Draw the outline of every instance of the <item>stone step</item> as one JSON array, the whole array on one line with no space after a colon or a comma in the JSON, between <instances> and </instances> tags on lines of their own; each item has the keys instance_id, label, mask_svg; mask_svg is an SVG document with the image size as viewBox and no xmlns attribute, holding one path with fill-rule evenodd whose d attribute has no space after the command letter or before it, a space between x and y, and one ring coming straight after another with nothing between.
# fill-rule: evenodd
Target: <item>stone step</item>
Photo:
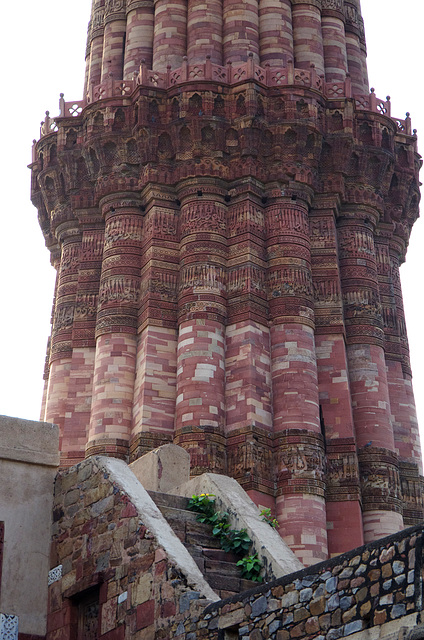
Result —
<instances>
[{"instance_id":1,"label":"stone step","mask_svg":"<svg viewBox=\"0 0 424 640\"><path fill-rule=\"evenodd\" d=\"M193 545L185 545L190 554L195 560L202 572L208 571L212 565L220 565L224 570L225 566L234 567L237 575L240 575L240 571L236 564L240 558L234 554L225 552L221 549L214 549Z\"/></svg>"},{"instance_id":2,"label":"stone step","mask_svg":"<svg viewBox=\"0 0 424 640\"><path fill-rule=\"evenodd\" d=\"M152 491L148 491L150 496L158 507L170 507L178 509L187 510L187 506L189 502L189 498L184 497L171 494L167 494L159 492Z\"/></svg>"},{"instance_id":3,"label":"stone step","mask_svg":"<svg viewBox=\"0 0 424 640\"><path fill-rule=\"evenodd\" d=\"M210 528L210 525L206 525L198 522L197 517L197 513L192 511L181 509L176 507L172 507L163 505L157 505L164 516L168 522L172 522L176 521L183 522L189 522L194 523L201 524L205 527Z\"/></svg>"},{"instance_id":4,"label":"stone step","mask_svg":"<svg viewBox=\"0 0 424 640\"><path fill-rule=\"evenodd\" d=\"M205 571L207 575L222 575L236 577L240 579L241 577L240 568L234 563L222 562L224 561L209 560L205 559Z\"/></svg>"},{"instance_id":5,"label":"stone step","mask_svg":"<svg viewBox=\"0 0 424 640\"><path fill-rule=\"evenodd\" d=\"M200 546L189 545L185 545L190 554L196 561L200 561L202 566L202 570L210 571L212 572L227 571L233 575L237 575L240 576L240 569L236 565L240 557L225 552L220 549L206 549Z\"/></svg>"},{"instance_id":6,"label":"stone step","mask_svg":"<svg viewBox=\"0 0 424 640\"><path fill-rule=\"evenodd\" d=\"M150 495L178 537L190 553L208 583L221 598L226 598L254 587L256 583L241 578L241 571L236 564L240 557L235 554L222 551L219 538L212 535L212 526L197 521L197 513L187 510L188 499L177 496L149 491Z\"/></svg>"},{"instance_id":7,"label":"stone step","mask_svg":"<svg viewBox=\"0 0 424 640\"><path fill-rule=\"evenodd\" d=\"M231 597L227 595L223 595L222 591L228 592L232 595L258 586L258 583L233 576L228 576L220 574L209 574L206 578L210 586L222 597Z\"/></svg>"},{"instance_id":8,"label":"stone step","mask_svg":"<svg viewBox=\"0 0 424 640\"><path fill-rule=\"evenodd\" d=\"M221 549L220 539L212 535L211 531L205 531L198 529L194 527L189 526L186 528L185 541L185 546L199 546L203 548L214 549Z\"/></svg>"},{"instance_id":9,"label":"stone step","mask_svg":"<svg viewBox=\"0 0 424 640\"><path fill-rule=\"evenodd\" d=\"M224 551L220 548L211 548L203 547L203 554L207 559L224 562L231 563L236 563L241 558L233 553Z\"/></svg>"},{"instance_id":10,"label":"stone step","mask_svg":"<svg viewBox=\"0 0 424 640\"><path fill-rule=\"evenodd\" d=\"M219 549L220 545L219 541L212 533L212 527L208 524L202 523L197 521L197 514L194 512L168 507L160 506L160 510L163 515L172 528L174 532L184 544L206 547L213 549Z\"/></svg>"}]
</instances>

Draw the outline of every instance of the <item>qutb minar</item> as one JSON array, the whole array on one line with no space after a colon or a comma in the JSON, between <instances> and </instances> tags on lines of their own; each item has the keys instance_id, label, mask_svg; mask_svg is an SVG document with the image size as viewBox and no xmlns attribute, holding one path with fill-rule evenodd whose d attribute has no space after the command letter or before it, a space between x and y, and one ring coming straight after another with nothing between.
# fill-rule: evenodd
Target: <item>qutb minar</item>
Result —
<instances>
[{"instance_id":1,"label":"qutb minar","mask_svg":"<svg viewBox=\"0 0 424 640\"><path fill-rule=\"evenodd\" d=\"M391 117L390 98L379 100L368 84L363 20L358 0L93 0L87 45L85 86L82 100L67 103L62 95L60 117L47 116L33 151L32 196L57 275L51 338L48 348L42 420L60 425L61 463L65 468L97 453L132 461L161 445L174 442L190 452L192 475L209 471L235 477L256 503L271 509L279 521L279 533L306 566L423 520L421 458L399 276L412 226L418 215L420 158L410 120Z\"/></svg>"}]
</instances>

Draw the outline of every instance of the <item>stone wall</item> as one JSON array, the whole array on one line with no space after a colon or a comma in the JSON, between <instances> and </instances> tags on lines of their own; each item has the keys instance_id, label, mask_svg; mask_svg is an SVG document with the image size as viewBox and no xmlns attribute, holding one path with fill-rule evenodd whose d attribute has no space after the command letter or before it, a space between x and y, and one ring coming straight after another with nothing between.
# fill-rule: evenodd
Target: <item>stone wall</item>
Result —
<instances>
[{"instance_id":1,"label":"stone wall","mask_svg":"<svg viewBox=\"0 0 424 640\"><path fill-rule=\"evenodd\" d=\"M6 615L8 626L18 624L20 639L43 637L46 631L47 587L47 576L49 568L49 548L54 479L59 460L58 449L58 429L54 425L0 416L0 524L0 613ZM1 551L3 551L3 567L1 567Z\"/></svg>"},{"instance_id":2,"label":"stone wall","mask_svg":"<svg viewBox=\"0 0 424 640\"><path fill-rule=\"evenodd\" d=\"M122 460L93 457L72 468L59 473L56 481L49 595L49 607L47 640L72 640L79 632L87 640L95 637L104 640L171 640L236 640L334 640L355 634L366 634L367 640L374 640L404 628L411 628L421 623L422 599L422 554L423 526L417 526L262 585L226 600L220 600L207 584L194 562L132 471Z\"/></svg>"},{"instance_id":3,"label":"stone wall","mask_svg":"<svg viewBox=\"0 0 424 640\"><path fill-rule=\"evenodd\" d=\"M204 606L217 597L204 580L194 561L172 531L142 486L125 463L119 460L94 457L58 474L55 487L53 537L51 558L52 578L49 590L49 607L47 640L71 640L78 632L84 639L121 640L128 638L147 640L171 638L170 625L176 626L188 616L196 620Z\"/></svg>"},{"instance_id":4,"label":"stone wall","mask_svg":"<svg viewBox=\"0 0 424 640\"><path fill-rule=\"evenodd\" d=\"M176 637L216 640L227 638L240 638L244 640L260 640L264 639L281 640L304 639L333 640L366 630L376 630L400 621L407 627L420 623L419 613L422 609L422 527L413 527L402 532L290 575L247 592L239 598L235 597L208 606L199 622L187 621L185 633Z\"/></svg>"}]
</instances>

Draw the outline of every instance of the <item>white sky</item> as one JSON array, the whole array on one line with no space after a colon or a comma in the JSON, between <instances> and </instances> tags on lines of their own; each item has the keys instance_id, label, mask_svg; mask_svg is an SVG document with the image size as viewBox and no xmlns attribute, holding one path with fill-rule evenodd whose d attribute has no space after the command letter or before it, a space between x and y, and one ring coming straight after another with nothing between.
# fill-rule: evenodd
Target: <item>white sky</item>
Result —
<instances>
[{"instance_id":1,"label":"white sky","mask_svg":"<svg viewBox=\"0 0 424 640\"><path fill-rule=\"evenodd\" d=\"M81 99L84 70L85 38L92 0L72 0L71 4L60 0L23 0L19 4L8 2L2 6L2 24L10 26L9 37L5 28L0 41L0 58L2 62L2 99L0 103L3 142L0 157L0 191L2 195L0 226L0 346L0 414L38 420L42 389L42 377L51 310L55 274L37 222L37 212L29 201L30 173L26 166L31 160L31 141L39 136L39 124L48 108L52 116L58 113L59 92L64 92L66 100ZM362 0L368 45L368 60L370 82L379 97L392 96L392 115L402 118L410 110L414 127L421 133L421 147L424 151L424 97L422 41L424 36L424 0ZM414 376L415 393L421 427L424 434L424 310L423 289L424 267L424 219L418 221L414 227L406 264L401 268L406 315Z\"/></svg>"}]
</instances>

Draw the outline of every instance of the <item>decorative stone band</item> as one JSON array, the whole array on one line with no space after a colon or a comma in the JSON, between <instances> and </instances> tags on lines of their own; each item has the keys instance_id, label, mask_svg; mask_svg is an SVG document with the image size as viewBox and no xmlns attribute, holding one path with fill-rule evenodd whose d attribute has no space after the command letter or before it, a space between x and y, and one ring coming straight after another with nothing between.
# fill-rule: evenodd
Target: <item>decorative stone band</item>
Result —
<instances>
[{"instance_id":1,"label":"decorative stone band","mask_svg":"<svg viewBox=\"0 0 424 640\"><path fill-rule=\"evenodd\" d=\"M324 470L325 460L323 436L319 433L298 429L291 429L276 434L274 438L274 463L276 468L277 486L277 495L300 493L307 493L323 497L325 493L325 483Z\"/></svg>"},{"instance_id":2,"label":"decorative stone band","mask_svg":"<svg viewBox=\"0 0 424 640\"><path fill-rule=\"evenodd\" d=\"M399 466L400 479L402 498L404 506L403 511L403 517L405 526L411 526L422 523L424 516L423 480L419 473L418 465L413 463L400 461Z\"/></svg>"},{"instance_id":3,"label":"decorative stone band","mask_svg":"<svg viewBox=\"0 0 424 640\"><path fill-rule=\"evenodd\" d=\"M266 272L262 265L258 266L248 263L240 267L239 265L228 270L227 283L227 291L229 296L234 297L249 293L255 294L260 298L265 299L265 280Z\"/></svg>"},{"instance_id":4,"label":"decorative stone band","mask_svg":"<svg viewBox=\"0 0 424 640\"><path fill-rule=\"evenodd\" d=\"M78 274L80 258L81 238L81 232L71 223L62 226L59 234L61 243L63 243L56 295L56 301L54 310L50 361L70 356L72 352L72 332L74 323L76 294L78 282Z\"/></svg>"},{"instance_id":5,"label":"decorative stone band","mask_svg":"<svg viewBox=\"0 0 424 640\"><path fill-rule=\"evenodd\" d=\"M201 231L214 232L221 234L226 233L226 210L224 206L210 201L203 203L191 202L186 205L181 213L180 222L180 232L183 237L192 233L197 233Z\"/></svg>"},{"instance_id":6,"label":"decorative stone band","mask_svg":"<svg viewBox=\"0 0 424 640\"><path fill-rule=\"evenodd\" d=\"M116 20L125 19L126 15L126 4L125 0L106 0L105 17L105 23Z\"/></svg>"},{"instance_id":7,"label":"decorative stone band","mask_svg":"<svg viewBox=\"0 0 424 640\"><path fill-rule=\"evenodd\" d=\"M359 450L358 455L360 474L363 505L363 511L379 510L386 511L392 511L402 514L401 490L399 472L399 466L397 455L393 452L387 449L369 446Z\"/></svg>"},{"instance_id":8,"label":"decorative stone band","mask_svg":"<svg viewBox=\"0 0 424 640\"><path fill-rule=\"evenodd\" d=\"M0 640L18 640L18 617L14 615L11 615L0 613Z\"/></svg>"},{"instance_id":9,"label":"decorative stone band","mask_svg":"<svg viewBox=\"0 0 424 640\"><path fill-rule=\"evenodd\" d=\"M311 5L321 10L322 6L322 0L308 0L308 2L307 4ZM305 0L292 0L292 5L305 4Z\"/></svg>"},{"instance_id":10,"label":"decorative stone band","mask_svg":"<svg viewBox=\"0 0 424 640\"><path fill-rule=\"evenodd\" d=\"M100 311L97 313L96 334L96 339L101 335L117 331L122 331L125 326L125 332L135 334L137 330L137 318L130 315L131 309L128 310L128 315L122 315L123 308L119 310L114 310Z\"/></svg>"},{"instance_id":11,"label":"decorative stone band","mask_svg":"<svg viewBox=\"0 0 424 640\"><path fill-rule=\"evenodd\" d=\"M132 462L136 460L145 454L163 445L172 443L172 438L171 434L160 431L154 431L146 432L142 432L138 433L131 439L129 447L129 461Z\"/></svg>"},{"instance_id":12,"label":"decorative stone band","mask_svg":"<svg viewBox=\"0 0 424 640\"><path fill-rule=\"evenodd\" d=\"M345 20L344 4L344 0L322 0L322 17L334 17L339 19L344 22Z\"/></svg>"},{"instance_id":13,"label":"decorative stone band","mask_svg":"<svg viewBox=\"0 0 424 640\"><path fill-rule=\"evenodd\" d=\"M360 500L360 487L358 458L356 452L356 446L354 438L339 438L334 441L328 441L326 447L326 457L327 461L326 474L326 502L355 501Z\"/></svg>"},{"instance_id":14,"label":"decorative stone band","mask_svg":"<svg viewBox=\"0 0 424 640\"><path fill-rule=\"evenodd\" d=\"M274 496L274 474L273 467L274 463L272 453L273 442L270 432L251 425L232 431L227 437L227 473L241 484L245 491L255 490L268 495Z\"/></svg>"},{"instance_id":15,"label":"decorative stone band","mask_svg":"<svg viewBox=\"0 0 424 640\"><path fill-rule=\"evenodd\" d=\"M92 20L89 27L89 40L99 36L102 36L104 31L104 26L105 14L104 7L99 7L94 11Z\"/></svg>"},{"instance_id":16,"label":"decorative stone band","mask_svg":"<svg viewBox=\"0 0 424 640\"><path fill-rule=\"evenodd\" d=\"M207 472L212 473L226 473L226 444L225 437L218 428L210 426L197 427L195 426L185 426L175 431L174 444L179 445L190 453L191 461L191 475L200 475Z\"/></svg>"},{"instance_id":17,"label":"decorative stone band","mask_svg":"<svg viewBox=\"0 0 424 640\"><path fill-rule=\"evenodd\" d=\"M244 200L231 206L228 211L227 216L228 237L232 238L247 232L251 233L261 239L265 238L265 218L263 208L255 203L248 200Z\"/></svg>"},{"instance_id":18,"label":"decorative stone band","mask_svg":"<svg viewBox=\"0 0 424 640\"><path fill-rule=\"evenodd\" d=\"M86 457L98 455L113 457L126 460L128 459L128 441L121 439L100 438L87 443L85 453Z\"/></svg>"},{"instance_id":19,"label":"decorative stone band","mask_svg":"<svg viewBox=\"0 0 424 640\"><path fill-rule=\"evenodd\" d=\"M127 5L126 10L127 14L131 11L138 9L141 9L147 7L151 7L152 5L152 0L127 0Z\"/></svg>"},{"instance_id":20,"label":"decorative stone band","mask_svg":"<svg viewBox=\"0 0 424 640\"><path fill-rule=\"evenodd\" d=\"M348 0L344 4L345 21L345 25L346 31L356 34L358 36L362 36L363 32L363 23L361 17L358 12L358 10L354 3Z\"/></svg>"}]
</instances>

